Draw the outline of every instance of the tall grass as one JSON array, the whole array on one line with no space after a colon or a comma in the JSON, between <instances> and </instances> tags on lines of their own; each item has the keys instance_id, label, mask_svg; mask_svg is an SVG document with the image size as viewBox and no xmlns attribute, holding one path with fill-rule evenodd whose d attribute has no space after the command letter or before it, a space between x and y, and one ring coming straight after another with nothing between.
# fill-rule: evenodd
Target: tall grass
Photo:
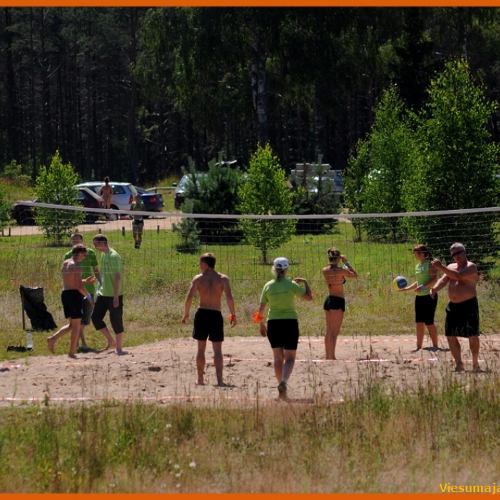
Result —
<instances>
[{"instance_id":1,"label":"tall grass","mask_svg":"<svg viewBox=\"0 0 500 500\"><path fill-rule=\"evenodd\" d=\"M163 407L149 404L104 404L88 406L60 407L47 405L1 409L0 442L0 492L267 492L440 492L440 484L492 484L500 465L498 424L500 417L499 378L496 372L481 380L473 376L466 381L449 375L439 384L430 384L423 378L416 385L390 386L368 376L359 382L356 398L347 394L343 403L332 405L312 405L277 403L235 407L223 402L195 408L188 404Z\"/></svg>"}]
</instances>

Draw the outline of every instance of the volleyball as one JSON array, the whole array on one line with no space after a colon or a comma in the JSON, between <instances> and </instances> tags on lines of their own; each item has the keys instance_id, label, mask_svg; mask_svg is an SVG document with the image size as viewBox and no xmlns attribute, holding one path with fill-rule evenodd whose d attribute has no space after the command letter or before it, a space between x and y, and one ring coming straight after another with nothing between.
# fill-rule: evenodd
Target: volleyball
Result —
<instances>
[{"instance_id":1,"label":"volleyball","mask_svg":"<svg viewBox=\"0 0 500 500\"><path fill-rule=\"evenodd\" d=\"M400 290L406 287L407 285L407 281L405 277L401 276L397 276L393 281L393 285L396 290Z\"/></svg>"}]
</instances>

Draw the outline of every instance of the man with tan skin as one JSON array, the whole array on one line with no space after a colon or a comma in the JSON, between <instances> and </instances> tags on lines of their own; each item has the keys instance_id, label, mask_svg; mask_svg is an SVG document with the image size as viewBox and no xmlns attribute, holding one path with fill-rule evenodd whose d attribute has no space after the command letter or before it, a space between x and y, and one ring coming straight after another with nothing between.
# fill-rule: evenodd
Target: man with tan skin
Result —
<instances>
[{"instance_id":1,"label":"man with tan skin","mask_svg":"<svg viewBox=\"0 0 500 500\"><path fill-rule=\"evenodd\" d=\"M87 248L81 244L73 246L72 253L72 257L64 261L61 269L63 281L63 290L61 296L65 317L70 319L71 337L69 355L70 358L76 358L75 353L80 332L81 322L83 315L83 302L84 298L92 303L91 295L83 285L95 281L95 277L91 276L85 280L82 280L81 262L85 259ZM70 330L69 326L64 326L52 336L47 338L48 346L49 351L54 354L54 347L56 340Z\"/></svg>"},{"instance_id":2,"label":"man with tan skin","mask_svg":"<svg viewBox=\"0 0 500 500\"><path fill-rule=\"evenodd\" d=\"M198 379L196 385L204 385L205 354L207 339L212 342L217 381L217 386L224 386L222 374L223 370L222 341L224 340L223 321L221 310L222 294L225 294L227 304L231 313L230 322L233 328L236 324L236 315L229 277L215 271L216 257L210 253L205 253L200 257L199 264L201 273L194 277L185 300L185 309L182 323L188 323L190 307L197 291L199 295L199 305L194 319L193 338L197 340L198 347L196 361Z\"/></svg>"},{"instance_id":3,"label":"man with tan skin","mask_svg":"<svg viewBox=\"0 0 500 500\"><path fill-rule=\"evenodd\" d=\"M455 260L452 264L445 266L437 259L432 260L432 266L445 273L430 290L430 295L434 298L437 292L448 284L448 296L450 301L446 308L445 334L447 338L451 353L455 361L456 366L455 371L460 372L465 370L461 356L461 349L458 337L468 338L473 360L473 370L479 371L478 359L480 346L479 339L479 311L476 293L476 286L478 274L476 265L472 262L468 261L464 245L460 243L454 243L450 248L451 257Z\"/></svg>"}]
</instances>

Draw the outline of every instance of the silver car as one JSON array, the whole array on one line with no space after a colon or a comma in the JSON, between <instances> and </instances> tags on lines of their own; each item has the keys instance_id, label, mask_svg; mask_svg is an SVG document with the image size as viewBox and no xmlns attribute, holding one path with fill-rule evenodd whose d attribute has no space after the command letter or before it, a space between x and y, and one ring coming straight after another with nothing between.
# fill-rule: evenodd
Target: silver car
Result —
<instances>
[{"instance_id":1,"label":"silver car","mask_svg":"<svg viewBox=\"0 0 500 500\"><path fill-rule=\"evenodd\" d=\"M131 183L121 182L111 182L110 180L109 184L112 188L114 193L111 200L111 208L115 210L130 210L130 207L137 192L136 188ZM89 182L78 184L77 187L86 187L88 188L97 194L104 183L99 181L92 181L94 182Z\"/></svg>"}]
</instances>

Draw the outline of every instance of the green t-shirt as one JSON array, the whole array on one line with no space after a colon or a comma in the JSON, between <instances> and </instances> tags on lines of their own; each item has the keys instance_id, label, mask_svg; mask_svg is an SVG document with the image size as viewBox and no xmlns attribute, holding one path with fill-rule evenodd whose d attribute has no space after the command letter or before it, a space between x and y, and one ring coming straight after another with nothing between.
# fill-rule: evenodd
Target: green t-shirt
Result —
<instances>
[{"instance_id":1,"label":"green t-shirt","mask_svg":"<svg viewBox=\"0 0 500 500\"><path fill-rule=\"evenodd\" d=\"M82 279L85 279L90 276L94 274L94 267L98 267L98 263L96 255L93 249L87 248L87 253L85 259L81 262L82 272ZM95 292L95 284L85 284L84 287L92 296ZM65 254L64 259L66 260L72 258L72 252L71 250Z\"/></svg>"},{"instance_id":2,"label":"green t-shirt","mask_svg":"<svg viewBox=\"0 0 500 500\"><path fill-rule=\"evenodd\" d=\"M123 295L124 291L124 284L121 257L117 252L110 247L108 253L103 253L101 259L101 267L102 285L99 290L99 294L108 297L114 297L114 293L115 273L119 272L121 275L121 281L119 295Z\"/></svg>"},{"instance_id":3,"label":"green t-shirt","mask_svg":"<svg viewBox=\"0 0 500 500\"><path fill-rule=\"evenodd\" d=\"M131 205L131 211L145 211L145 206L141 199L139 205L135 200ZM137 220L143 221L143 215L135 215L134 213L133 217L134 221Z\"/></svg>"},{"instance_id":4,"label":"green t-shirt","mask_svg":"<svg viewBox=\"0 0 500 500\"><path fill-rule=\"evenodd\" d=\"M430 267L430 260L426 259L423 264L417 264L415 268L416 279L418 286L424 285L431 280ZM419 293L419 296L429 295L430 291L430 288Z\"/></svg>"},{"instance_id":5,"label":"green t-shirt","mask_svg":"<svg viewBox=\"0 0 500 500\"><path fill-rule=\"evenodd\" d=\"M268 304L269 308L267 320L282 319L297 319L297 314L294 305L294 297L303 295L306 291L299 284L287 278L283 278L281 281L271 280L265 284L261 294L260 302Z\"/></svg>"}]
</instances>

